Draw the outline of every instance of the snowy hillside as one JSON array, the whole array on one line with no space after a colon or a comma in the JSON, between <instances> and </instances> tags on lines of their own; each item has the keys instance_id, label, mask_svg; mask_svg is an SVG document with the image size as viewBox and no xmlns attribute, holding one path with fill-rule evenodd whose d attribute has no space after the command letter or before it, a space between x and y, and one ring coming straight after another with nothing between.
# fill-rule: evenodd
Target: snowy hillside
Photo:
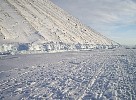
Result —
<instances>
[{"instance_id":1,"label":"snowy hillside","mask_svg":"<svg viewBox=\"0 0 136 100\"><path fill-rule=\"evenodd\" d=\"M92 29L80 23L79 20L73 17L58 7L48 0L1 0L0 3L0 44L1 42L0 48L0 52L9 51L46 51L67 50L83 49L102 48L106 48L118 46L118 44L107 38L96 32Z\"/></svg>"}]
</instances>

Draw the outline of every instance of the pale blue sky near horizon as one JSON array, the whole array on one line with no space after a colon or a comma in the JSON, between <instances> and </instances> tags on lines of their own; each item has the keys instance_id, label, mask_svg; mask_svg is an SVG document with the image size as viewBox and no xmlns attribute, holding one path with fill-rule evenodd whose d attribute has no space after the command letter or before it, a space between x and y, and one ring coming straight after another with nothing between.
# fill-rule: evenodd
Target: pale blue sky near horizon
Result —
<instances>
[{"instance_id":1,"label":"pale blue sky near horizon","mask_svg":"<svg viewBox=\"0 0 136 100\"><path fill-rule=\"evenodd\" d=\"M136 0L51 0L52 2L56 4L63 9L80 20L80 21L88 26L89 26L102 34L115 41L123 45L136 45Z\"/></svg>"}]
</instances>

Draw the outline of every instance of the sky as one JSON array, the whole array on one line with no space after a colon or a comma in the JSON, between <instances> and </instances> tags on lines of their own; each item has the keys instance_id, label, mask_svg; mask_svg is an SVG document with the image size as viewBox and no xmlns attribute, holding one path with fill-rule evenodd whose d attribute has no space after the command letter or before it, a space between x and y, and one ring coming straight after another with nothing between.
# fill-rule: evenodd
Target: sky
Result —
<instances>
[{"instance_id":1,"label":"sky","mask_svg":"<svg viewBox=\"0 0 136 100\"><path fill-rule=\"evenodd\" d=\"M136 0L51 0L52 2L56 4L63 9L72 15L80 20L80 21L88 26L89 26L102 34L115 41L123 45L136 45Z\"/></svg>"}]
</instances>

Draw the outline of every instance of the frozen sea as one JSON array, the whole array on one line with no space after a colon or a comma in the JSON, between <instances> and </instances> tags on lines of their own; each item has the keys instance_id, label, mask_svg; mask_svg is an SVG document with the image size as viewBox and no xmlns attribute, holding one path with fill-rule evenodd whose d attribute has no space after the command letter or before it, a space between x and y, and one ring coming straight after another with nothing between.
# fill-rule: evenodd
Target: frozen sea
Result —
<instances>
[{"instance_id":1,"label":"frozen sea","mask_svg":"<svg viewBox=\"0 0 136 100\"><path fill-rule=\"evenodd\" d=\"M136 100L136 49L128 49L118 48L120 49L103 50L81 51L76 51L53 53L34 54L12 55L1 55L0 58L0 100Z\"/></svg>"}]
</instances>

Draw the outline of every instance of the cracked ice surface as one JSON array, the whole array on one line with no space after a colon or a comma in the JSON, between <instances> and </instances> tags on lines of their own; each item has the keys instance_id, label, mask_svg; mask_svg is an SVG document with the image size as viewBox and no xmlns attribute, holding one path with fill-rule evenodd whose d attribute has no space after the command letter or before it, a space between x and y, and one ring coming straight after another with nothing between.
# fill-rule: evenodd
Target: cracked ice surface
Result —
<instances>
[{"instance_id":1,"label":"cracked ice surface","mask_svg":"<svg viewBox=\"0 0 136 100\"><path fill-rule=\"evenodd\" d=\"M49 54L22 55L1 56L0 61L0 99L3 100L49 100L78 100L110 100L108 99L115 100L136 100L136 50L116 49L114 50L83 51L77 52L69 52Z\"/></svg>"}]
</instances>

